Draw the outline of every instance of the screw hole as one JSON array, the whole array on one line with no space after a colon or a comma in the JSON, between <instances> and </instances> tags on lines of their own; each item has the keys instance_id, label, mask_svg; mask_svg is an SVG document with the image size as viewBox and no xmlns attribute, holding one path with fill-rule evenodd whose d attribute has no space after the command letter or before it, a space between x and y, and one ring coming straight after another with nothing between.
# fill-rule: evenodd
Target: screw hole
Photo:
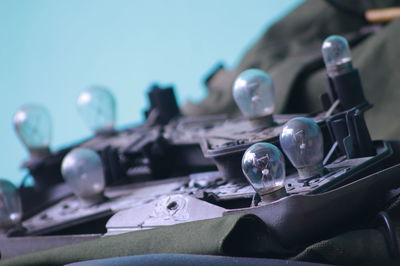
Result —
<instances>
[{"instance_id":1,"label":"screw hole","mask_svg":"<svg viewBox=\"0 0 400 266\"><path fill-rule=\"evenodd\" d=\"M167 209L172 210L176 210L178 207L178 205L176 201L174 201L170 202L167 206Z\"/></svg>"}]
</instances>

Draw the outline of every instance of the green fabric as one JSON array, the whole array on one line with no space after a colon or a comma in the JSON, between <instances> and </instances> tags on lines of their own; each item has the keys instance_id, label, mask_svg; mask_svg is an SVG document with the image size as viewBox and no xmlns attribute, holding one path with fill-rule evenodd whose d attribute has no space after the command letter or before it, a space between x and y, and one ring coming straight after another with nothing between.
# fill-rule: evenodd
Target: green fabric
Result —
<instances>
[{"instance_id":1,"label":"green fabric","mask_svg":"<svg viewBox=\"0 0 400 266\"><path fill-rule=\"evenodd\" d=\"M141 254L172 253L223 255L251 256L269 256L274 257L278 256L289 255L280 245L271 238L268 230L265 225L258 217L251 215L247 215L241 216L233 215L220 218L174 225L162 228L128 233L116 236L111 236L73 245L38 252L17 257L1 262L0 265L61 265L72 262L121 256L125 256Z\"/></svg>"},{"instance_id":2,"label":"green fabric","mask_svg":"<svg viewBox=\"0 0 400 266\"><path fill-rule=\"evenodd\" d=\"M343 265L400 265L400 260L391 258L388 252L386 241L383 235L379 230L369 230L353 231L328 240L322 241L310 246L293 258L295 260L314 262L323 262L328 264Z\"/></svg>"},{"instance_id":3,"label":"green fabric","mask_svg":"<svg viewBox=\"0 0 400 266\"><path fill-rule=\"evenodd\" d=\"M120 235L107 237L73 245L38 252L21 256L0 262L1 266L10 265L61 265L74 262L97 259L144 254L176 253L238 256L247 257L290 258L294 260L345 265L399 265L400 261L392 260L387 252L387 246L383 235L380 231L371 229L350 232L331 239L319 242L299 251L284 249L273 237L266 225L257 217L253 215L233 215L219 218L175 225L157 229L133 232Z\"/></svg>"},{"instance_id":4,"label":"green fabric","mask_svg":"<svg viewBox=\"0 0 400 266\"><path fill-rule=\"evenodd\" d=\"M310 0L301 5L287 16L273 25L254 45L247 53L235 69L217 72L214 77L209 83L210 92L207 98L199 104L189 103L182 108L184 114L191 116L222 113L227 113L234 117L240 115L232 96L231 90L234 80L239 73L248 68L259 68L268 72L274 81L276 93L276 113L307 113L323 110L319 99L321 94L325 91L325 72L320 50L323 40L330 35L339 34L347 38L352 46L352 50L354 66L359 69L363 81L366 98L376 106L365 114L373 139L390 139L400 137L400 123L393 123L400 113L397 104L400 100L400 75L398 74L400 53L400 23L399 19L384 25L372 25L366 22L362 15L366 9L400 5L400 0L370 1L334 1ZM382 26L383 28L374 33L370 26ZM346 8L338 8L329 2L335 3Z\"/></svg>"}]
</instances>

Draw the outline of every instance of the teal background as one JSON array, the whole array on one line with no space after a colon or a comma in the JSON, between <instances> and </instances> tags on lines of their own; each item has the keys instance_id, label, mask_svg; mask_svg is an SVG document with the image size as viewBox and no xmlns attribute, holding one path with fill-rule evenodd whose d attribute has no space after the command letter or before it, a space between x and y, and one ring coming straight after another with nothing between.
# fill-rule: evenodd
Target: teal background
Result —
<instances>
[{"instance_id":1,"label":"teal background","mask_svg":"<svg viewBox=\"0 0 400 266\"><path fill-rule=\"evenodd\" d=\"M117 101L117 122L119 126L142 121L142 112L148 103L145 94L150 83L175 84L179 102L190 100L198 101L206 95L201 80L218 61L223 61L228 68L235 65L247 49L263 32L265 28L299 4L300 0L265 1L259 0L201 0L196 1L172 0L57 0L0 0L0 73L1 107L0 118L1 128L0 176L19 183L24 173L18 166L28 157L25 149L16 137L11 123L13 114L24 103L36 103L44 105L51 113L53 120L53 148L73 142L91 134L77 113L75 101L80 91L92 85L101 85L113 90Z\"/></svg>"}]
</instances>

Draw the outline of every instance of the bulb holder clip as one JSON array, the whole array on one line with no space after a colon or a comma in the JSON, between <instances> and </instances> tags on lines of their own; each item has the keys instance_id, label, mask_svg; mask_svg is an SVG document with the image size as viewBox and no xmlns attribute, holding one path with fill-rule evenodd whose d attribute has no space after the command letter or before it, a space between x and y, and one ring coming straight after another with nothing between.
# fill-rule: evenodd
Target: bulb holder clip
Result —
<instances>
[{"instance_id":1,"label":"bulb holder clip","mask_svg":"<svg viewBox=\"0 0 400 266\"><path fill-rule=\"evenodd\" d=\"M376 151L374 146L367 126L364 117L364 112L373 106L365 102L364 104L355 107L351 109L334 115L326 120L328 129L332 137L338 144L339 149L342 155L346 155L347 159L366 157L375 155Z\"/></svg>"},{"instance_id":2,"label":"bulb holder clip","mask_svg":"<svg viewBox=\"0 0 400 266\"><path fill-rule=\"evenodd\" d=\"M181 115L180 109L179 109L173 87L162 88L157 84L151 85L151 90L149 91L148 96L150 104L150 108L145 112L146 119L149 120L155 120L150 122L151 125L165 125L174 118L175 118ZM150 115L156 113L155 117L151 117Z\"/></svg>"}]
</instances>

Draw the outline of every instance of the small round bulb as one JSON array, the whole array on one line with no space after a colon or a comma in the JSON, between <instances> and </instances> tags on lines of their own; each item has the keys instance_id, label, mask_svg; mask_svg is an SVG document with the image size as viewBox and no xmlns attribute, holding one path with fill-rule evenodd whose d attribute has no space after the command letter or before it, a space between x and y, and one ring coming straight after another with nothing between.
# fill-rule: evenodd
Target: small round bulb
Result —
<instances>
[{"instance_id":1,"label":"small round bulb","mask_svg":"<svg viewBox=\"0 0 400 266\"><path fill-rule=\"evenodd\" d=\"M95 151L85 148L75 148L66 155L62 161L61 172L66 182L70 187L74 194L79 198L87 205L98 203L104 199L105 179L102 162L100 156Z\"/></svg>"},{"instance_id":2,"label":"small round bulb","mask_svg":"<svg viewBox=\"0 0 400 266\"><path fill-rule=\"evenodd\" d=\"M109 90L102 88L95 87L97 88L92 88L82 91L78 97L77 102L78 110L85 122L93 132L97 133L113 131L115 123L116 117L116 104L115 99L113 95Z\"/></svg>"},{"instance_id":3,"label":"small round bulb","mask_svg":"<svg viewBox=\"0 0 400 266\"><path fill-rule=\"evenodd\" d=\"M12 183L4 179L0 179L0 231L6 231L14 227L19 226L22 218L22 206L20 197L16 188Z\"/></svg>"},{"instance_id":4,"label":"small round bulb","mask_svg":"<svg viewBox=\"0 0 400 266\"><path fill-rule=\"evenodd\" d=\"M285 164L283 155L277 147L269 143L256 143L247 149L242 158L242 169L244 174L254 189L260 196L263 201L268 201L275 200L286 194L284 181L285 179Z\"/></svg>"},{"instance_id":5,"label":"small round bulb","mask_svg":"<svg viewBox=\"0 0 400 266\"><path fill-rule=\"evenodd\" d=\"M324 155L323 150L323 137L319 126L311 119L301 117L297 117L290 120L286 123L280 135L280 144L282 149L293 165L298 171L300 179L308 179L322 174L324 170L322 163Z\"/></svg>"},{"instance_id":6,"label":"small round bulb","mask_svg":"<svg viewBox=\"0 0 400 266\"><path fill-rule=\"evenodd\" d=\"M274 110L274 86L272 80L268 74L258 69L248 69L241 73L237 78L234 83L233 90L233 95L235 100L237 104L244 116L251 119L261 117L267 116L272 114Z\"/></svg>"},{"instance_id":7,"label":"small round bulb","mask_svg":"<svg viewBox=\"0 0 400 266\"><path fill-rule=\"evenodd\" d=\"M337 35L333 35L327 38L326 38L323 44L321 49L326 68L328 76L332 77L349 72L353 69L352 64L352 58L348 42L344 37Z\"/></svg>"},{"instance_id":8,"label":"small round bulb","mask_svg":"<svg viewBox=\"0 0 400 266\"><path fill-rule=\"evenodd\" d=\"M22 142L31 152L37 150L48 150L51 140L52 123L51 118L47 110L43 107L39 105L25 105L16 112L13 117L13 121L16 132L18 136Z\"/></svg>"}]
</instances>

